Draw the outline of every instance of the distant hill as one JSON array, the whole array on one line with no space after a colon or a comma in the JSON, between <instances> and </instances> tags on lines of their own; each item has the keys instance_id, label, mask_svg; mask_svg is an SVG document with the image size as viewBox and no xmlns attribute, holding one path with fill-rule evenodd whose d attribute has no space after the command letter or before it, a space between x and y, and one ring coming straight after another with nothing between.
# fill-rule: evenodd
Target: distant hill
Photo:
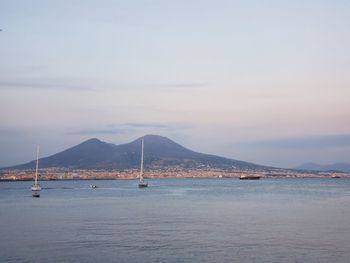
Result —
<instances>
[{"instance_id":1,"label":"distant hill","mask_svg":"<svg viewBox=\"0 0 350 263\"><path fill-rule=\"evenodd\" d=\"M303 170L322 171L337 171L350 172L350 164L346 163L338 163L326 165L322 165L315 163L305 163L301 165L294 168L296 169Z\"/></svg>"},{"instance_id":2,"label":"distant hill","mask_svg":"<svg viewBox=\"0 0 350 263\"><path fill-rule=\"evenodd\" d=\"M126 144L116 145L104 142L94 138L61 152L48 157L42 158L39 161L40 168L46 168L55 167L73 169L122 169L138 168L140 164L141 146L141 138ZM195 152L184 147L165 137L154 135L145 135L145 165L149 168L161 168L173 166L177 166L185 168L191 168L208 166L214 168L225 168L260 169L264 167L257 165L251 163L229 159L217 156ZM14 169L33 169L35 166L35 159L34 161L12 167Z\"/></svg>"}]
</instances>

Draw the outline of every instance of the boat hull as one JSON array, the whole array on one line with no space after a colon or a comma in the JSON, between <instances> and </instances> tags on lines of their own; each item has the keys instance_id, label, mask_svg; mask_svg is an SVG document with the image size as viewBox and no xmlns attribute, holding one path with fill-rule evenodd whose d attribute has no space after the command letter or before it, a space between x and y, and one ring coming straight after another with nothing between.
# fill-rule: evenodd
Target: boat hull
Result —
<instances>
[{"instance_id":1,"label":"boat hull","mask_svg":"<svg viewBox=\"0 0 350 263\"><path fill-rule=\"evenodd\" d=\"M38 198L40 197L40 193L36 192L35 191L32 195L33 197Z\"/></svg>"},{"instance_id":2,"label":"boat hull","mask_svg":"<svg viewBox=\"0 0 350 263\"><path fill-rule=\"evenodd\" d=\"M243 180L258 180L262 177L258 176L242 176L238 179Z\"/></svg>"},{"instance_id":3,"label":"boat hull","mask_svg":"<svg viewBox=\"0 0 350 263\"><path fill-rule=\"evenodd\" d=\"M139 183L138 186L140 188L144 188L148 187L148 183Z\"/></svg>"}]
</instances>

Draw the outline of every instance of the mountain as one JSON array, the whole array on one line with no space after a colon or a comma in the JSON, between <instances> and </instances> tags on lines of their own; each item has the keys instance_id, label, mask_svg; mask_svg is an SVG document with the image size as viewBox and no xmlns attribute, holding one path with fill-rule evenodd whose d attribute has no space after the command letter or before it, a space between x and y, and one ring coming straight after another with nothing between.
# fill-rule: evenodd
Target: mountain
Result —
<instances>
[{"instance_id":1,"label":"mountain","mask_svg":"<svg viewBox=\"0 0 350 263\"><path fill-rule=\"evenodd\" d=\"M42 158L39 161L40 168L46 168L55 167L73 169L123 169L138 168L140 164L141 146L141 138L126 144L116 145L104 142L94 138L61 152L48 157ZM251 163L229 159L217 156L195 152L184 147L165 137L154 135L146 135L144 140L145 146L145 165L149 168L163 168L173 166L177 166L185 168L191 168L209 166L215 168L223 168L260 169L264 166L256 165ZM33 169L35 166L35 160L27 163L15 166L9 168L16 169Z\"/></svg>"},{"instance_id":2,"label":"mountain","mask_svg":"<svg viewBox=\"0 0 350 263\"><path fill-rule=\"evenodd\" d=\"M350 172L350 164L346 163L337 163L325 165L321 165L316 163L305 163L301 165L294 168L300 170L324 171L337 171Z\"/></svg>"}]
</instances>

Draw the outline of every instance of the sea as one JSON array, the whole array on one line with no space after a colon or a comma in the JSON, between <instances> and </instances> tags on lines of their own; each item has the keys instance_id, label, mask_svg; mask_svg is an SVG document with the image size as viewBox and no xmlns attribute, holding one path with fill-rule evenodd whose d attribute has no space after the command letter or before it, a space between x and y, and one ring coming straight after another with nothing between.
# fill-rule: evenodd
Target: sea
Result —
<instances>
[{"instance_id":1,"label":"sea","mask_svg":"<svg viewBox=\"0 0 350 263\"><path fill-rule=\"evenodd\" d=\"M350 178L335 179L325 178L290 178L280 179L264 178L254 181L223 178L219 179L170 179L148 180L149 188L139 189L137 180L59 181L42 181L41 198L32 198L30 188L32 182L0 182L0 262L181 262L270 262L292 262L296 263L307 262L313 263L350 262ZM95 189L90 188L93 184L99 187Z\"/></svg>"}]
</instances>

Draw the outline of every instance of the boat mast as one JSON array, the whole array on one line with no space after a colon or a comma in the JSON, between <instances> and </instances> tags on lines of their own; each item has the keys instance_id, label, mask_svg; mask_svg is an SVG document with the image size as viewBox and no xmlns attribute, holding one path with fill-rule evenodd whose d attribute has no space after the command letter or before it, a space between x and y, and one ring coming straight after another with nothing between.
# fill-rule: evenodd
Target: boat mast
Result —
<instances>
[{"instance_id":1,"label":"boat mast","mask_svg":"<svg viewBox=\"0 0 350 263\"><path fill-rule=\"evenodd\" d=\"M144 181L143 180L143 170L144 154L144 137L142 137L142 142L141 157L141 162L140 177L140 182Z\"/></svg>"},{"instance_id":2,"label":"boat mast","mask_svg":"<svg viewBox=\"0 0 350 263\"><path fill-rule=\"evenodd\" d=\"M37 157L36 166L35 181L35 185L37 185L38 171L38 165L39 151L39 146L37 146Z\"/></svg>"}]
</instances>

